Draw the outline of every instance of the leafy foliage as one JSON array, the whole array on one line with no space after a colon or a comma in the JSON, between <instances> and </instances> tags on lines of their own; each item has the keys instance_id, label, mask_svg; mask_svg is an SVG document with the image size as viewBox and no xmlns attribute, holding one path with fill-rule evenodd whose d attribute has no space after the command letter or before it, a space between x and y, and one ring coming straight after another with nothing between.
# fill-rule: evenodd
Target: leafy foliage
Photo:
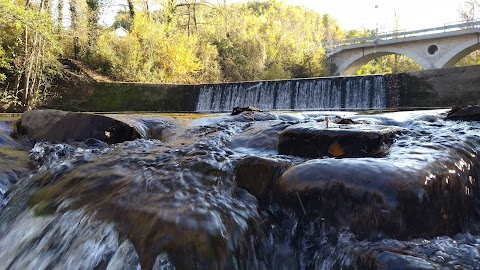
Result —
<instances>
[{"instance_id":1,"label":"leafy foliage","mask_svg":"<svg viewBox=\"0 0 480 270\"><path fill-rule=\"evenodd\" d=\"M35 106L48 96L49 79L55 73L55 69L57 65L57 58L60 51L56 37L54 33L54 28L50 14L47 11L46 2L42 1L38 2L22 1L0 0L0 16L2 20L0 27L0 79L5 86L0 93L0 105L2 109L16 110L14 108L31 108Z\"/></svg>"},{"instance_id":2,"label":"leafy foliage","mask_svg":"<svg viewBox=\"0 0 480 270\"><path fill-rule=\"evenodd\" d=\"M331 16L324 16L301 7L287 5L281 2L251 2L244 4L222 5L213 5L203 1L177 1L167 0L162 2L163 8L161 14L143 9L141 5L137 5L134 13L123 11L118 14L114 25L130 29L127 38L116 37L112 32L105 31L98 40L96 47L96 53L90 64L116 79L130 81L200 83L224 81L240 81L262 79L277 79L320 76L328 75L329 71L326 64L322 43L326 37L333 39L341 39L343 34L336 21Z\"/></svg>"},{"instance_id":3,"label":"leafy foliage","mask_svg":"<svg viewBox=\"0 0 480 270\"><path fill-rule=\"evenodd\" d=\"M480 50L475 50L466 56L457 63L456 64L455 66L459 67L463 66L480 65Z\"/></svg>"},{"instance_id":4,"label":"leafy foliage","mask_svg":"<svg viewBox=\"0 0 480 270\"><path fill-rule=\"evenodd\" d=\"M213 82L282 79L324 76L332 75L331 68L323 47L338 40L371 36L375 34L375 30L363 29L344 32L333 17L327 14L320 14L300 6L288 5L281 1L251 1L246 3L228 4L224 1L190 0L125 0L125 8L116 14L113 26L107 27L100 23L100 15L113 2L105 0L0 0L0 15L2 19L0 27L0 105L3 110L21 110L37 106L50 95L49 88L57 71L59 58L72 58L80 60L102 73L120 81L175 83L209 83ZM415 71L421 68L410 59L399 55L387 55L371 61L357 71L357 75ZM459 12L462 16L470 18L478 5L478 0L468 0ZM480 54L476 51L463 59L457 65L480 64ZM127 31L127 35L118 35L116 29L121 27Z\"/></svg>"},{"instance_id":5,"label":"leafy foliage","mask_svg":"<svg viewBox=\"0 0 480 270\"><path fill-rule=\"evenodd\" d=\"M423 69L410 58L402 55L391 54L389 55L383 56L370 61L359 69L356 73L356 75L384 74L401 73L419 71Z\"/></svg>"}]
</instances>

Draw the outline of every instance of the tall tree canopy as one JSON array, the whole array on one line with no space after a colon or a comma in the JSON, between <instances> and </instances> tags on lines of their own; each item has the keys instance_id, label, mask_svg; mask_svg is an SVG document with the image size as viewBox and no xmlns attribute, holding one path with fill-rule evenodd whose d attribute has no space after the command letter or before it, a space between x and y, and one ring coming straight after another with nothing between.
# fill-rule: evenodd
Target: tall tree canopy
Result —
<instances>
[{"instance_id":1,"label":"tall tree canopy","mask_svg":"<svg viewBox=\"0 0 480 270\"><path fill-rule=\"evenodd\" d=\"M325 60L322 42L326 39L334 40L343 38L343 33L335 19L327 15L322 15L298 6L290 6L278 1L262 2L249 2L244 4L222 5L199 0L194 1L164 0L159 2L162 9L156 12L147 9L134 2L129 2L129 10L120 12L115 25L128 26L130 31L127 37L123 38L116 37L113 33L106 32L100 37L92 65L100 64L101 70L116 79L134 81L193 82L208 82L322 76L328 75L329 71ZM131 18L129 23L127 16L127 12ZM131 70L128 74L123 68Z\"/></svg>"}]
</instances>

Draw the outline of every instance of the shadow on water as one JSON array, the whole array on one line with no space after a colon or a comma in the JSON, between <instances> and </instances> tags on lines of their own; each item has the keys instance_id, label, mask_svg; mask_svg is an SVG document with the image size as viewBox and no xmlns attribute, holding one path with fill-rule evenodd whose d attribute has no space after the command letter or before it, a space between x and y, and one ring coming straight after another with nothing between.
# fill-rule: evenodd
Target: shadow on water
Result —
<instances>
[{"instance_id":1,"label":"shadow on water","mask_svg":"<svg viewBox=\"0 0 480 270\"><path fill-rule=\"evenodd\" d=\"M445 110L384 113L370 115L342 112L310 112L231 117L227 114L196 116L173 115L179 120L174 121L167 116L147 115L123 115L118 117L133 119L144 138L110 145L98 140L55 143L40 140L27 152L23 141L11 139L11 124L0 121L0 269L313 269L480 269L480 237L478 179L480 140L477 122L444 121L442 115ZM348 158L328 157L308 158L279 154L278 146L281 135L287 127L304 124L325 125L325 116L332 120L336 117L347 117L367 125L398 126L402 132L382 157ZM278 159L287 167L275 173L265 196L259 199L243 188L237 168L248 156L256 166L247 165L246 181L261 181Z\"/></svg>"}]
</instances>

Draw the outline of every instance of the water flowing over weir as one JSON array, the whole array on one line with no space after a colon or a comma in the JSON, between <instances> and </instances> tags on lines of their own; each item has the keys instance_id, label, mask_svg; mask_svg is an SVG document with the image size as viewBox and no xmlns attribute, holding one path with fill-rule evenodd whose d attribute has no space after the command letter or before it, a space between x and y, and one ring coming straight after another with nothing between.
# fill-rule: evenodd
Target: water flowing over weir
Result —
<instances>
[{"instance_id":1,"label":"water flowing over weir","mask_svg":"<svg viewBox=\"0 0 480 270\"><path fill-rule=\"evenodd\" d=\"M223 112L228 111L237 106L241 107L252 106L267 110L305 110L328 109L382 109L387 107L387 98L384 77L378 76L338 77L293 80L232 83L201 86L197 107L197 112Z\"/></svg>"}]
</instances>

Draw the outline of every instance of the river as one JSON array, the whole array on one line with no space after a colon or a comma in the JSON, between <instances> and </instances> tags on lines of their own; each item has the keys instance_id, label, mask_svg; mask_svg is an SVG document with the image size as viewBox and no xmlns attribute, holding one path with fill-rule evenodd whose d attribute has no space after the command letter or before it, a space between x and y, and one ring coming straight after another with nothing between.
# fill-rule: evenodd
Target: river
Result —
<instances>
[{"instance_id":1,"label":"river","mask_svg":"<svg viewBox=\"0 0 480 270\"><path fill-rule=\"evenodd\" d=\"M56 143L45 141L33 143L25 138L11 137L12 119L1 118L0 126L0 269L379 269L480 269L480 243L479 158L480 140L477 122L449 121L444 119L445 110L371 113L318 111L294 112L277 112L261 117L244 114L235 117L225 114L161 115L121 115L123 117L170 123L157 132L153 140L150 131L143 131L145 138L114 144L107 144L98 140ZM306 158L278 153L279 136L286 128L295 125L324 123L326 117L333 121L335 117L348 118L369 126L382 125L396 127L402 130L388 150L379 156L345 158L333 157ZM238 185L238 166L247 158L257 158L285 166L286 172L277 176L262 199ZM316 185L308 182L305 193L283 194L279 185L289 180L288 176L297 172L299 181L313 181L301 178L309 169L314 171L308 177L325 181L335 180L336 187L319 193ZM252 166L250 177L260 177L263 171L255 171Z\"/></svg>"}]
</instances>

